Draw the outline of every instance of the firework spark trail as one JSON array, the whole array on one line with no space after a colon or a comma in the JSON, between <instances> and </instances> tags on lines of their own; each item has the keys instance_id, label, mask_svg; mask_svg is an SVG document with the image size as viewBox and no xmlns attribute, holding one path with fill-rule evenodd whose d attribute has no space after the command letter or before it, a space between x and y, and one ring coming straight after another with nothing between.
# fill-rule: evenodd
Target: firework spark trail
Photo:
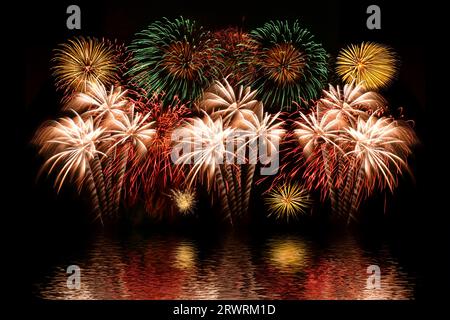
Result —
<instances>
[{"instance_id":1,"label":"firework spark trail","mask_svg":"<svg viewBox=\"0 0 450 320\"><path fill-rule=\"evenodd\" d=\"M220 197L222 204L222 209L225 214L226 218L228 218L230 222L231 225L233 225L233 218L229 203L228 197L226 193L226 188L221 170L219 166L218 165L215 169L215 179L218 186L218 189Z\"/></svg>"},{"instance_id":2,"label":"firework spark trail","mask_svg":"<svg viewBox=\"0 0 450 320\"><path fill-rule=\"evenodd\" d=\"M110 214L110 208L108 196L106 189L106 185L103 170L101 164L101 160L96 153L91 161L90 167L95 184L97 188L97 193L99 196L102 212L106 214Z\"/></svg>"},{"instance_id":3,"label":"firework spark trail","mask_svg":"<svg viewBox=\"0 0 450 320\"><path fill-rule=\"evenodd\" d=\"M233 215L238 215L239 213L237 207L238 207L235 183L233 178L233 174L231 170L231 164L225 164L227 163L220 165L222 175L224 178L226 182L227 189L228 203L230 204L230 208Z\"/></svg>"},{"instance_id":4,"label":"firework spark trail","mask_svg":"<svg viewBox=\"0 0 450 320\"><path fill-rule=\"evenodd\" d=\"M103 217L102 219L103 214L100 205L100 200L98 195L96 186L95 182L93 178L93 174L89 165L88 165L86 169L85 185L86 185L87 190L87 194L89 194L92 203L91 203L93 207L92 210L95 216L97 220L98 218L103 226Z\"/></svg>"},{"instance_id":5,"label":"firework spark trail","mask_svg":"<svg viewBox=\"0 0 450 320\"><path fill-rule=\"evenodd\" d=\"M243 199L243 208L245 208L245 210L248 210L249 206L251 192L253 184L254 179L254 175L256 167L256 165L254 164L248 164L246 173L245 177Z\"/></svg>"},{"instance_id":6,"label":"firework spark trail","mask_svg":"<svg viewBox=\"0 0 450 320\"><path fill-rule=\"evenodd\" d=\"M283 136L287 131L283 129L284 121L280 120L280 112L274 115L266 113L263 117L262 112L263 107L260 103L253 113L244 115L241 122L241 128L243 128L243 134L241 138L244 139L245 143L242 147L249 148L249 154L256 156L258 152L257 148L255 148L255 144L259 144L259 150L263 152L264 156L270 159L271 163L275 157L278 157L278 147ZM248 210L249 201L256 167L254 163L250 163L245 180L244 205L245 210ZM268 159L260 160L262 162L267 162ZM263 157L259 154L259 158Z\"/></svg>"}]
</instances>

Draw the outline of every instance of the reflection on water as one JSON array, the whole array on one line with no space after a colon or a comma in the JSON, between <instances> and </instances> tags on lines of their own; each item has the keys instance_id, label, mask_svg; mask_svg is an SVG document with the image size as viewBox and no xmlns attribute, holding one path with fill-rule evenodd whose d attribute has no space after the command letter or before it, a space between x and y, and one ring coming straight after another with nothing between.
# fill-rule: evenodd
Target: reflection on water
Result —
<instances>
[{"instance_id":1,"label":"reflection on water","mask_svg":"<svg viewBox=\"0 0 450 320\"><path fill-rule=\"evenodd\" d=\"M323 245L298 235L278 234L256 239L243 238L231 233L222 239L214 240L170 235L136 236L118 240L102 235L98 236L85 253L76 258L67 259L51 270L44 279L35 285L35 292L38 296L49 299L410 299L414 298L414 276L406 272L390 252L386 244L369 250L351 236L341 237ZM68 289L66 285L67 278L66 267L72 263L81 267L81 289ZM368 265L378 264L381 269L381 289L366 289Z\"/></svg>"}]
</instances>

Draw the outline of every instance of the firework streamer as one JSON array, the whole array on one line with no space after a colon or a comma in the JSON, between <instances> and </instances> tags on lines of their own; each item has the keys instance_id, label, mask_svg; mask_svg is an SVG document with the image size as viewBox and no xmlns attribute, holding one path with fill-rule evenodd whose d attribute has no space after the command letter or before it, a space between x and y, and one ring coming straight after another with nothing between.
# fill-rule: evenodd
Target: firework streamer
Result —
<instances>
[{"instance_id":1,"label":"firework streamer","mask_svg":"<svg viewBox=\"0 0 450 320\"><path fill-rule=\"evenodd\" d=\"M246 173L245 184L245 191L243 197L245 211L248 209L251 191L253 183L256 165L254 160L259 160L260 162L265 164L270 163L278 156L278 147L282 137L286 132L283 128L284 122L279 119L280 113L273 115L267 113L263 115L263 105L259 104L255 111L250 114L246 114L242 121L243 134L242 138L247 141L244 145L244 147L248 147L250 156L248 170ZM264 153L258 155L258 151Z\"/></svg>"},{"instance_id":2,"label":"firework streamer","mask_svg":"<svg viewBox=\"0 0 450 320\"><path fill-rule=\"evenodd\" d=\"M291 23L280 21L271 21L254 30L250 33L255 49L248 52L248 56L243 58L242 65L244 70L250 70L244 75L242 83L251 84L257 91L266 107L273 110L289 110L294 102L303 103L319 96L328 76L328 69L327 65L328 55L320 43L315 42L313 35L306 29L302 27L298 21ZM248 65L252 67L246 69Z\"/></svg>"},{"instance_id":3,"label":"firework streamer","mask_svg":"<svg viewBox=\"0 0 450 320\"><path fill-rule=\"evenodd\" d=\"M90 169L92 173L93 179L97 188L97 193L99 197L102 210L105 214L110 214L110 207L108 195L106 189L105 178L102 167L100 159L96 153L91 161Z\"/></svg>"},{"instance_id":4,"label":"firework streamer","mask_svg":"<svg viewBox=\"0 0 450 320\"><path fill-rule=\"evenodd\" d=\"M102 216L103 216L102 210L100 204L100 199L97 192L97 189L95 181L93 177L94 175L91 169L89 163L86 168L86 179L85 184L87 188L87 192L90 196L91 198L92 210L96 218L100 220L100 221L103 226L103 220Z\"/></svg>"},{"instance_id":5,"label":"firework streamer","mask_svg":"<svg viewBox=\"0 0 450 320\"><path fill-rule=\"evenodd\" d=\"M223 177L225 178L227 190L228 202L230 204L230 208L232 212L235 216L239 214L238 210L237 197L237 190L235 181L233 177L232 166L232 164L229 164L225 163L221 165L220 166L221 172Z\"/></svg>"},{"instance_id":6,"label":"firework streamer","mask_svg":"<svg viewBox=\"0 0 450 320\"><path fill-rule=\"evenodd\" d=\"M229 201L226 190L227 190L227 188L224 181L222 171L220 167L215 168L215 179L218 187L219 195L223 207L222 208L225 215L229 220L231 225L233 225L233 216L232 212L230 208Z\"/></svg>"},{"instance_id":7,"label":"firework streamer","mask_svg":"<svg viewBox=\"0 0 450 320\"><path fill-rule=\"evenodd\" d=\"M335 179L334 178L334 174L330 164L330 159L329 152L326 145L322 143L321 147L321 151L323 159L325 172L326 174L330 200L331 202L332 209L333 211L337 211L337 193L334 184Z\"/></svg>"}]
</instances>

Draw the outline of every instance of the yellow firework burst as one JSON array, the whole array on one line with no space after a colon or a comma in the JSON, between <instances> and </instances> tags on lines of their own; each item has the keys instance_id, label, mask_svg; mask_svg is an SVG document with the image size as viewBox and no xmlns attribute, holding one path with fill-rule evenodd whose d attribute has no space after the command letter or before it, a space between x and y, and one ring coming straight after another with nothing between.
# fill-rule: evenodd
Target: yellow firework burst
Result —
<instances>
[{"instance_id":1,"label":"yellow firework burst","mask_svg":"<svg viewBox=\"0 0 450 320\"><path fill-rule=\"evenodd\" d=\"M171 191L171 197L180 213L184 214L185 215L193 213L193 210L194 212L197 201L195 192L189 189L184 190L174 189L172 190Z\"/></svg>"},{"instance_id":2,"label":"yellow firework burst","mask_svg":"<svg viewBox=\"0 0 450 320\"><path fill-rule=\"evenodd\" d=\"M89 83L98 81L106 85L113 83L117 75L116 73L117 69L115 54L113 46L106 40L98 40L94 38L88 38L78 37L69 40L67 43L62 44L55 51L55 55L52 60L53 64L53 73L56 79L56 84L57 88L69 92L73 91L82 92L86 92Z\"/></svg>"},{"instance_id":3,"label":"yellow firework burst","mask_svg":"<svg viewBox=\"0 0 450 320\"><path fill-rule=\"evenodd\" d=\"M299 214L305 214L311 205L312 203L308 191L297 184L293 183L286 183L271 190L265 200L266 205L269 207L269 216L274 215L278 218L284 218L288 221L290 217L295 217Z\"/></svg>"},{"instance_id":4,"label":"yellow firework burst","mask_svg":"<svg viewBox=\"0 0 450 320\"><path fill-rule=\"evenodd\" d=\"M358 45L353 45L341 50L337 58L337 64L336 71L346 83L351 83L355 81L362 84L367 90L374 90L388 86L395 76L397 71L397 61L394 53L390 47L372 42L364 42Z\"/></svg>"}]
</instances>

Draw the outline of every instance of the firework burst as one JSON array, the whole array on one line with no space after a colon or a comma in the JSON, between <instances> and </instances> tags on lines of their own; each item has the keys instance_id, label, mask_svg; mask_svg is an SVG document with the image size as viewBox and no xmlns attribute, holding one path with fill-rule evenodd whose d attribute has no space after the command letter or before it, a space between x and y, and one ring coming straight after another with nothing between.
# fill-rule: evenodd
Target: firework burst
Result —
<instances>
[{"instance_id":1,"label":"firework burst","mask_svg":"<svg viewBox=\"0 0 450 320\"><path fill-rule=\"evenodd\" d=\"M171 198L174 202L179 212L184 215L192 214L195 209L197 201L196 198L196 193L189 189L184 190L174 189L173 189L170 196Z\"/></svg>"},{"instance_id":2,"label":"firework burst","mask_svg":"<svg viewBox=\"0 0 450 320\"><path fill-rule=\"evenodd\" d=\"M294 218L301 214L306 214L312 203L308 191L297 184L293 183L289 183L278 186L272 189L267 195L265 202L269 209L269 216L273 215L279 219L286 219L288 222L290 218Z\"/></svg>"},{"instance_id":3,"label":"firework burst","mask_svg":"<svg viewBox=\"0 0 450 320\"><path fill-rule=\"evenodd\" d=\"M210 34L193 21L181 17L172 21L165 18L161 21L152 23L148 28L137 34L137 38L132 43L130 48L134 55L131 60L132 64L129 73L134 81L150 94L165 92L165 101L171 102L176 96L183 102L194 101L209 84L210 80L218 75L220 70L218 57L219 51Z\"/></svg>"},{"instance_id":4,"label":"firework burst","mask_svg":"<svg viewBox=\"0 0 450 320\"><path fill-rule=\"evenodd\" d=\"M123 91L120 87L116 87L112 86L109 92L103 84L98 82L90 82L86 93L78 93L65 107L65 109L72 109L83 113L83 115L89 116L93 116L95 120L100 122L104 120L106 121L115 116L115 115L122 116L123 112L127 110L129 106L128 100L126 97L127 90Z\"/></svg>"},{"instance_id":5,"label":"firework burst","mask_svg":"<svg viewBox=\"0 0 450 320\"><path fill-rule=\"evenodd\" d=\"M106 156L97 147L104 139L104 129L95 127L92 117L85 120L75 112L75 118L64 117L58 121L54 121L38 130L33 142L39 146L39 153L48 158L42 167L41 172L47 170L49 175L54 171L58 171L55 181L55 185L58 193L67 178L76 184L80 193L84 185L87 186L89 194L93 203L94 212L96 213L98 218L102 218L102 211L106 203L104 182L100 164L99 156Z\"/></svg>"},{"instance_id":6,"label":"firework burst","mask_svg":"<svg viewBox=\"0 0 450 320\"><path fill-rule=\"evenodd\" d=\"M394 53L390 47L372 42L364 42L358 45L351 45L340 52L337 58L337 64L336 71L342 78L344 82L349 83L355 81L362 84L367 90L374 90L386 87L390 84L395 77L397 72L397 61Z\"/></svg>"},{"instance_id":7,"label":"firework burst","mask_svg":"<svg viewBox=\"0 0 450 320\"><path fill-rule=\"evenodd\" d=\"M361 84L356 84L354 82L344 85L343 90L339 86L333 87L331 84L328 91L323 91L324 97L319 100L318 107L330 113L336 120L341 127L348 125L355 125L358 118L360 117L366 119L372 114L381 115L387 111L386 102L384 98L376 92L370 91L366 91Z\"/></svg>"},{"instance_id":8,"label":"firework burst","mask_svg":"<svg viewBox=\"0 0 450 320\"><path fill-rule=\"evenodd\" d=\"M290 109L293 102L303 103L318 96L328 76L327 63L328 56L321 44L315 42L311 33L306 29L302 28L298 21L291 23L279 21L271 21L251 32L251 36L254 44L256 53L251 53L241 62L244 66L250 64L254 68L249 68L250 72L245 76L243 82L250 84L256 89L263 103L271 109Z\"/></svg>"},{"instance_id":9,"label":"firework burst","mask_svg":"<svg viewBox=\"0 0 450 320\"><path fill-rule=\"evenodd\" d=\"M243 57L248 56L253 53L255 53L255 45L249 34L237 28L228 28L226 29L217 31L212 35L217 42L222 54L221 56L223 60L223 67L221 71L221 75L224 79L226 77L232 85L238 85L243 79L243 75L254 72L253 67L249 64L242 64Z\"/></svg>"},{"instance_id":10,"label":"firework burst","mask_svg":"<svg viewBox=\"0 0 450 320\"><path fill-rule=\"evenodd\" d=\"M348 220L350 222L357 210L362 199L369 196L377 186L381 190L388 188L392 192L397 184L398 176L402 174L405 170L409 171L406 161L407 157L412 153L412 145L416 143L417 139L411 128L403 122L384 117L378 118L374 116L370 116L368 120L358 119L357 126L346 128L342 140L343 147L348 150L346 154L350 167L349 171L347 174L346 186L344 192L346 209L349 213Z\"/></svg>"},{"instance_id":11,"label":"firework burst","mask_svg":"<svg viewBox=\"0 0 450 320\"><path fill-rule=\"evenodd\" d=\"M203 110L209 114L215 119L219 117L222 118L225 126L230 126L234 128L238 127L240 119L242 118L243 114L249 115L258 110L262 111L262 103L255 99L257 91L252 91L250 87L246 87L240 86L238 90L235 91L226 78L221 82L217 81L203 94L202 98L198 104L198 109Z\"/></svg>"},{"instance_id":12,"label":"firework burst","mask_svg":"<svg viewBox=\"0 0 450 320\"><path fill-rule=\"evenodd\" d=\"M79 37L68 40L68 43L62 44L55 50L55 54L52 60L53 64L53 74L56 79L56 85L58 89L62 90L67 94L74 92L86 92L89 83L98 82L108 85L113 84L117 79L117 72L118 68L115 50L113 44L106 40L98 40L94 38L88 38Z\"/></svg>"}]
</instances>

